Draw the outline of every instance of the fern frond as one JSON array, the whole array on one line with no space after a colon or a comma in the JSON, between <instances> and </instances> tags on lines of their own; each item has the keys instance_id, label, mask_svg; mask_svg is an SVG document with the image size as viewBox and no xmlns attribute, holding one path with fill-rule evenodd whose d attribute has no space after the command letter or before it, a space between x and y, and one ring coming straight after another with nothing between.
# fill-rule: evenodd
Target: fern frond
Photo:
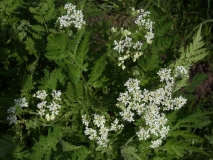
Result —
<instances>
[{"instance_id":1,"label":"fern frond","mask_svg":"<svg viewBox=\"0 0 213 160\"><path fill-rule=\"evenodd\" d=\"M190 132L189 134L190 130L174 130L176 131L172 131L171 136L174 137L180 137L180 136L185 139L190 140L194 142L199 142L200 143L204 141L204 138L201 137L195 134L191 133Z\"/></svg>"},{"instance_id":2,"label":"fern frond","mask_svg":"<svg viewBox=\"0 0 213 160\"><path fill-rule=\"evenodd\" d=\"M168 140L166 144L165 145L165 149L167 152L167 154L176 155L176 158L180 158L184 156L188 151L188 149L191 144L191 142L183 141L184 140L179 140L171 139L173 140Z\"/></svg>"},{"instance_id":3,"label":"fern frond","mask_svg":"<svg viewBox=\"0 0 213 160\"><path fill-rule=\"evenodd\" d=\"M76 90L73 84L72 83L68 83L66 92L65 93L66 97L70 100L68 101L75 102L76 102L77 95Z\"/></svg>"},{"instance_id":4,"label":"fern frond","mask_svg":"<svg viewBox=\"0 0 213 160\"><path fill-rule=\"evenodd\" d=\"M47 45L46 49L47 51L45 55L48 59L53 60L61 60L69 56L70 54L69 45L68 40L69 42L67 35L64 33L63 33L56 35L50 34L47 39L48 42Z\"/></svg>"},{"instance_id":5,"label":"fern frond","mask_svg":"<svg viewBox=\"0 0 213 160\"><path fill-rule=\"evenodd\" d=\"M23 77L21 87L21 95L27 97L31 96L29 95L30 91L34 88L33 81L33 76L32 75L28 75L24 74Z\"/></svg>"},{"instance_id":6,"label":"fern frond","mask_svg":"<svg viewBox=\"0 0 213 160\"><path fill-rule=\"evenodd\" d=\"M70 159L75 160L85 160L88 155L89 155L89 151L86 147L82 147L82 148L75 150L72 154L72 158Z\"/></svg>"},{"instance_id":7,"label":"fern frond","mask_svg":"<svg viewBox=\"0 0 213 160\"><path fill-rule=\"evenodd\" d=\"M35 43L32 39L32 38L27 37L26 42L25 40L25 44L26 48L25 46L26 50L30 53L29 54L33 55L31 54L36 54Z\"/></svg>"},{"instance_id":8,"label":"fern frond","mask_svg":"<svg viewBox=\"0 0 213 160\"><path fill-rule=\"evenodd\" d=\"M141 158L138 154L137 152L139 151L134 147L132 146L126 146L121 149L121 153L122 157L126 160L141 160Z\"/></svg>"},{"instance_id":9,"label":"fern frond","mask_svg":"<svg viewBox=\"0 0 213 160\"><path fill-rule=\"evenodd\" d=\"M91 70L91 72L88 77L89 77L88 83L93 86L95 87L94 84L94 82L98 80L101 76L103 71L104 71L106 64L105 59L107 54L102 55L99 59L98 59L94 65Z\"/></svg>"},{"instance_id":10,"label":"fern frond","mask_svg":"<svg viewBox=\"0 0 213 160\"><path fill-rule=\"evenodd\" d=\"M204 47L204 42L202 40L201 31L201 27L200 27L197 32L197 33L194 38L192 43L188 46L186 50L185 51L183 46L180 50L181 54L179 59L177 61L176 59L175 66L173 67L180 66L190 66L195 63L203 59L208 53Z\"/></svg>"},{"instance_id":11,"label":"fern frond","mask_svg":"<svg viewBox=\"0 0 213 160\"><path fill-rule=\"evenodd\" d=\"M60 141L61 146L62 144L63 150L64 152L73 151L81 148L83 146L76 146L71 144L67 142L62 139Z\"/></svg>"},{"instance_id":12,"label":"fern frond","mask_svg":"<svg viewBox=\"0 0 213 160\"><path fill-rule=\"evenodd\" d=\"M212 112L203 112L199 111L195 113L193 113L193 114L186 117L182 119L179 119L178 121L173 128L173 129L177 129L183 127L197 128L201 128L206 126L211 123L211 121L208 115L212 114Z\"/></svg>"},{"instance_id":13,"label":"fern frond","mask_svg":"<svg viewBox=\"0 0 213 160\"><path fill-rule=\"evenodd\" d=\"M44 71L45 76L43 76L45 77L41 79L39 83L41 84L41 88L44 89L48 89L52 90L57 88L57 83L60 82L62 84L64 84L66 79L65 76L61 70L62 69L57 69L53 70L50 74L49 72L46 68Z\"/></svg>"},{"instance_id":14,"label":"fern frond","mask_svg":"<svg viewBox=\"0 0 213 160\"><path fill-rule=\"evenodd\" d=\"M72 41L71 46L72 46L71 51L75 57L76 53L77 55L77 49L78 49L82 39L85 33L85 31L86 30L82 29L78 31L76 35Z\"/></svg>"},{"instance_id":15,"label":"fern frond","mask_svg":"<svg viewBox=\"0 0 213 160\"><path fill-rule=\"evenodd\" d=\"M31 29L36 32L39 33L46 31L45 30L43 26L39 25L32 25Z\"/></svg>"},{"instance_id":16,"label":"fern frond","mask_svg":"<svg viewBox=\"0 0 213 160\"><path fill-rule=\"evenodd\" d=\"M58 139L59 139L63 136L61 128L57 126L56 125L51 133L51 129L49 128L47 137L46 137L42 135L39 137L39 141L34 145L32 149L33 151L30 157L30 160L36 160L41 159L50 160L51 158L52 149L54 151L58 150L57 149L56 146L59 141Z\"/></svg>"},{"instance_id":17,"label":"fern frond","mask_svg":"<svg viewBox=\"0 0 213 160\"><path fill-rule=\"evenodd\" d=\"M81 69L82 69L83 65L83 63L89 50L89 43L90 45L89 41L90 33L86 33L88 34L85 34L83 39L80 44L79 47L78 51L74 58L74 61L77 67Z\"/></svg>"},{"instance_id":18,"label":"fern frond","mask_svg":"<svg viewBox=\"0 0 213 160\"><path fill-rule=\"evenodd\" d=\"M157 52L152 52L154 53L149 53L149 55L143 56L139 59L138 63L139 67L140 68L142 72L146 72L151 71L157 68L159 64L160 60L159 55Z\"/></svg>"}]
</instances>

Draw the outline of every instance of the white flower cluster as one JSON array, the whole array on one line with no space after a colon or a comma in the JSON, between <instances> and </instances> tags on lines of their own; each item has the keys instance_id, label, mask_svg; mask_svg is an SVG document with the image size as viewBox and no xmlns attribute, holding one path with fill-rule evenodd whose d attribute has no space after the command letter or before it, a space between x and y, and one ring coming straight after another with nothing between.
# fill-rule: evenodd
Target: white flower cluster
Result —
<instances>
[{"instance_id":1,"label":"white flower cluster","mask_svg":"<svg viewBox=\"0 0 213 160\"><path fill-rule=\"evenodd\" d=\"M132 33L130 31L121 29L121 33L126 37L123 40L117 41L115 39L114 43L115 45L114 50L116 50L120 53L118 54L123 54L118 58L119 64L118 62L118 66L122 66L122 69L125 69L124 61L127 59L132 58L134 63L143 53L142 54L141 50L143 43L138 41L137 42L133 42L131 37L128 36Z\"/></svg>"},{"instance_id":2,"label":"white flower cluster","mask_svg":"<svg viewBox=\"0 0 213 160\"><path fill-rule=\"evenodd\" d=\"M97 127L95 128L97 129L89 128L89 120L88 120L86 115L82 115L82 121L86 128L84 132L85 134L85 135L89 136L89 139L97 141L97 144L103 147L107 147L107 143L109 142L108 136L108 132L111 131L115 131L122 130L124 126L122 125L124 124L117 124L119 123L118 119L115 119L114 122L111 123L111 127L106 127L105 125L106 121L105 117L97 114L94 114L93 124Z\"/></svg>"},{"instance_id":3,"label":"white flower cluster","mask_svg":"<svg viewBox=\"0 0 213 160\"><path fill-rule=\"evenodd\" d=\"M145 37L148 44L151 44L154 37L153 28L153 26L154 22L149 19L150 13L149 11L144 11L142 8L141 10L137 10L137 11L139 14L138 18L135 21L135 22L140 28L144 30L145 29L147 31L145 36L143 37Z\"/></svg>"},{"instance_id":4,"label":"white flower cluster","mask_svg":"<svg viewBox=\"0 0 213 160\"><path fill-rule=\"evenodd\" d=\"M64 8L66 11L67 9L67 14L60 17L58 19L61 28L65 27L65 28L70 26L73 25L75 26L75 28L79 29L83 28L81 27L86 24L84 20L83 19L83 15L81 10L76 10L76 6L71 4L72 3L67 3Z\"/></svg>"},{"instance_id":5,"label":"white flower cluster","mask_svg":"<svg viewBox=\"0 0 213 160\"><path fill-rule=\"evenodd\" d=\"M9 120L9 125L14 124L16 124L17 120L16 113L16 107L15 107L16 106L19 107L23 108L24 107L28 107L28 103L26 102L26 98L24 97L25 98L15 99L14 98L15 105L15 106L14 106L12 107L10 107L7 111L7 112L9 115L7 118L8 122Z\"/></svg>"},{"instance_id":6,"label":"white flower cluster","mask_svg":"<svg viewBox=\"0 0 213 160\"><path fill-rule=\"evenodd\" d=\"M178 66L175 71L175 77L180 77L181 78L187 76L185 77L189 77L188 72L184 66Z\"/></svg>"},{"instance_id":7,"label":"white flower cluster","mask_svg":"<svg viewBox=\"0 0 213 160\"><path fill-rule=\"evenodd\" d=\"M22 108L23 107L28 107L28 103L26 102L26 98L24 97L25 98L15 99L14 100L15 104L20 107Z\"/></svg>"},{"instance_id":8,"label":"white flower cluster","mask_svg":"<svg viewBox=\"0 0 213 160\"><path fill-rule=\"evenodd\" d=\"M133 61L134 62L143 54L141 51L141 50L143 43L134 39L131 38L131 34L133 34L128 30L124 30L122 27L120 33L121 31L122 36L121 40L117 41L118 40L114 40L114 46L115 44L114 50L118 51L118 52L120 55L118 59L118 66L121 66L123 70L126 68L124 64L124 61L131 58ZM141 30L145 31L145 33L144 37L147 43L150 44L151 44L154 37L153 28L154 21L153 23L149 18L150 14L151 13L142 9L141 10L137 10L134 15L134 16L138 16L135 22L138 26L139 30L136 30L136 32L141 32ZM113 27L112 30L111 28L112 33L117 32L117 29Z\"/></svg>"},{"instance_id":9,"label":"white flower cluster","mask_svg":"<svg viewBox=\"0 0 213 160\"><path fill-rule=\"evenodd\" d=\"M7 112L9 115L7 118L8 122L9 120L9 125L14 124L16 124L17 120L17 118L15 114L16 110L16 108L14 107L10 107L7 111Z\"/></svg>"},{"instance_id":10,"label":"white flower cluster","mask_svg":"<svg viewBox=\"0 0 213 160\"><path fill-rule=\"evenodd\" d=\"M160 146L163 138L165 138L169 130L169 126L166 127L167 119L162 111L167 110L178 110L186 103L186 99L181 96L172 99L172 93L175 81L175 77L171 77L171 69L162 69L157 73L160 77L160 81L164 83L163 87L158 89L154 91L149 91L144 89L143 93L140 89L138 79L129 79L125 84L127 91L123 93L120 93L118 100L119 102L115 105L123 110L119 113L124 121L132 122L135 121L134 117L136 113L144 119L146 125L142 125L137 133L136 133L140 140L145 140L151 137L151 135L159 138L154 140L150 146L151 148L155 148Z\"/></svg>"},{"instance_id":11,"label":"white flower cluster","mask_svg":"<svg viewBox=\"0 0 213 160\"><path fill-rule=\"evenodd\" d=\"M42 116L46 116L45 117L47 121L54 120L56 115L58 115L59 111L59 109L62 107L57 103L55 102L60 101L61 101L60 95L61 97L61 92L59 91L54 90L51 95L52 95L53 100L49 104L48 106L48 102L46 100L47 95L48 95L45 90L40 90L36 92L33 96L40 99L41 101L41 102L37 104L37 108L40 109L36 111L38 111L38 116L39 114L42 118Z\"/></svg>"}]
</instances>

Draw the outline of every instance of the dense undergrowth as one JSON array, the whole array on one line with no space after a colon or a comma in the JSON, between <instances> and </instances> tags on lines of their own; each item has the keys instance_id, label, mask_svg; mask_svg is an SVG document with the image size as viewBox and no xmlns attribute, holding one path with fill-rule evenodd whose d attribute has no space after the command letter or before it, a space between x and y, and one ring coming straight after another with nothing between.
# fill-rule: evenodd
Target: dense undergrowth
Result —
<instances>
[{"instance_id":1,"label":"dense undergrowth","mask_svg":"<svg viewBox=\"0 0 213 160\"><path fill-rule=\"evenodd\" d=\"M37 160L48 159L74 160L93 159L117 159L160 160L181 159L188 160L213 159L213 133L212 116L213 112L212 75L213 42L212 25L213 20L212 1L204 1L176 0L172 1L156 0L117 0L84 0L80 1L68 0L45 0L41 1L11 0L1 0L0 5L0 16L2 20L0 30L0 92L0 159L33 159ZM196 70L197 66L201 66L202 70ZM202 66L209 66L208 69Z\"/></svg>"}]
</instances>

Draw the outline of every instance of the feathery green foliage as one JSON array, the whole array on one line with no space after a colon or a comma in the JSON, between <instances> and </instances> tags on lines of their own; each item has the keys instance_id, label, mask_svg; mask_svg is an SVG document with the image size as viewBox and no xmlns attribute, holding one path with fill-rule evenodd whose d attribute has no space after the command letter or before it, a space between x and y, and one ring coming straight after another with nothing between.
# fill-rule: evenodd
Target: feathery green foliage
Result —
<instances>
[{"instance_id":1,"label":"feathery green foliage","mask_svg":"<svg viewBox=\"0 0 213 160\"><path fill-rule=\"evenodd\" d=\"M30 157L31 160L44 159L48 160L52 158L51 157L52 150L55 151L57 150L57 146L56 148L57 143L59 143L59 139L61 138L63 134L61 128L57 126L55 126L52 132L50 128L49 127L47 137L44 137L42 134L39 138L39 141L37 142L36 143L32 149L32 153Z\"/></svg>"},{"instance_id":2,"label":"feathery green foliage","mask_svg":"<svg viewBox=\"0 0 213 160\"><path fill-rule=\"evenodd\" d=\"M134 111L133 123L123 120L122 112L127 105L131 105L136 108L142 102L134 103L131 97L124 96L131 93L126 91L127 84L124 82L131 78L139 80L140 93L135 92L132 94L140 94L138 101L145 98L141 95L147 89L151 92L162 85L156 73L163 68L170 68L173 73L177 66L184 66L188 72L191 66L205 58L210 53L205 42L208 28L203 22L201 35L201 25L191 43L187 43L191 33L187 35L182 31L177 30L178 15L174 15L178 9L171 4L160 1L135 1L124 0L119 2L109 1L102 2L91 0L82 0L78 1L70 0L71 4L63 0L23 1L1 0L0 5L0 16L2 20L0 24L0 80L1 96L0 131L3 135L0 140L0 159L29 159L36 160L67 159L78 160L95 159L100 160L104 159L145 160L152 159L156 160L189 159L195 157L211 157L212 153L209 149L212 145L211 123L213 114L210 108L196 104L195 88L208 78L206 73L197 74L189 80L186 74L184 78L176 77L174 87L168 97L174 98L180 95L188 98L184 107L179 110L169 110L163 111L160 107L164 104L160 103L155 107L159 107L159 113L165 113L169 131L162 140L161 146L152 147L153 140L157 139L159 133L149 133L150 137L139 140L138 128L151 129L147 132L152 132L156 124L150 127L143 119L148 116L144 113L140 115ZM145 27L138 30L135 22L136 18L131 13L134 6L144 6L144 9L151 10L150 18L155 22L147 35L145 30L151 26L149 20ZM117 121L122 129L118 131L113 129L113 123ZM125 69L118 66L118 59L125 61ZM86 23L80 29L75 26L80 24L81 17ZM152 107L149 102L145 102L143 107ZM154 35L154 39L150 41L143 36L150 37ZM125 51L115 53L115 47ZM124 98L122 103L119 109L118 100ZM128 56L133 57L138 60L129 61ZM115 27L117 31L112 31L110 27ZM156 109L151 112L155 116ZM128 119L132 115L125 115ZM136 45L130 49L131 44ZM154 102L157 97L152 97ZM95 118L98 114L100 119Z\"/></svg>"},{"instance_id":3,"label":"feathery green foliage","mask_svg":"<svg viewBox=\"0 0 213 160\"><path fill-rule=\"evenodd\" d=\"M197 32L197 33L193 39L193 41L186 49L186 51L183 46L180 50L181 54L179 59L177 60L176 61L175 66L190 66L195 63L201 60L206 56L208 55L208 50L207 52L205 47L204 49L204 42L202 40L201 31L201 27L200 27Z\"/></svg>"}]
</instances>

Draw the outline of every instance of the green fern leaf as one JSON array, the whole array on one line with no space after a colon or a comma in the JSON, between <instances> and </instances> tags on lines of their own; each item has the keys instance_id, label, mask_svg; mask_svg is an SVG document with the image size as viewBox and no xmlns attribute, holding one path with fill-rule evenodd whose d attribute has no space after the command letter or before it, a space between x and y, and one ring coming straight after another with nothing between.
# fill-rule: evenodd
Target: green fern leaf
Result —
<instances>
[{"instance_id":1,"label":"green fern leaf","mask_svg":"<svg viewBox=\"0 0 213 160\"><path fill-rule=\"evenodd\" d=\"M31 28L32 30L38 33L43 32L45 31L44 27L40 25L33 25Z\"/></svg>"},{"instance_id":2,"label":"green fern leaf","mask_svg":"<svg viewBox=\"0 0 213 160\"><path fill-rule=\"evenodd\" d=\"M21 87L21 95L27 97L31 96L29 95L30 91L34 88L33 81L33 76L32 75L28 75L24 74L23 77Z\"/></svg>"},{"instance_id":3,"label":"green fern leaf","mask_svg":"<svg viewBox=\"0 0 213 160\"><path fill-rule=\"evenodd\" d=\"M71 49L72 54L73 52L74 58L77 53L77 51L79 47L79 46L84 34L85 34L85 30L82 29L78 31L71 44L72 48Z\"/></svg>"},{"instance_id":4,"label":"green fern leaf","mask_svg":"<svg viewBox=\"0 0 213 160\"><path fill-rule=\"evenodd\" d=\"M77 95L76 90L72 83L68 83L66 92L65 93L66 97L72 102L76 102Z\"/></svg>"},{"instance_id":5,"label":"green fern leaf","mask_svg":"<svg viewBox=\"0 0 213 160\"><path fill-rule=\"evenodd\" d=\"M141 160L140 156L137 154L138 151L135 147L131 146L126 146L128 147L123 147L121 150L121 154L124 159L127 160Z\"/></svg>"},{"instance_id":6,"label":"green fern leaf","mask_svg":"<svg viewBox=\"0 0 213 160\"><path fill-rule=\"evenodd\" d=\"M76 90L77 96L80 102L85 98L84 95L84 84L82 80L80 81L76 84Z\"/></svg>"},{"instance_id":7,"label":"green fern leaf","mask_svg":"<svg viewBox=\"0 0 213 160\"><path fill-rule=\"evenodd\" d=\"M143 71L141 72L146 72L151 71L157 68L158 68L159 63L160 61L159 56L157 52L152 52L154 53L150 53L150 54L140 58L138 62L139 68Z\"/></svg>"},{"instance_id":8,"label":"green fern leaf","mask_svg":"<svg viewBox=\"0 0 213 160\"><path fill-rule=\"evenodd\" d=\"M205 127L206 126L211 123L211 121L208 115L212 114L212 112L203 112L199 111L195 113L193 113L193 114L186 117L182 119L179 119L178 121L173 128L173 129L177 129L183 127L199 128Z\"/></svg>"},{"instance_id":9,"label":"green fern leaf","mask_svg":"<svg viewBox=\"0 0 213 160\"><path fill-rule=\"evenodd\" d=\"M64 152L73 151L81 148L83 146L76 146L71 144L67 142L62 139L61 138L60 143L63 147L63 150Z\"/></svg>"},{"instance_id":10,"label":"green fern leaf","mask_svg":"<svg viewBox=\"0 0 213 160\"><path fill-rule=\"evenodd\" d=\"M86 34L85 34L83 39L79 46L78 52L75 56L74 61L77 67L81 69L82 69L83 65L83 63L89 50L89 38L90 34L88 33Z\"/></svg>"},{"instance_id":11,"label":"green fern leaf","mask_svg":"<svg viewBox=\"0 0 213 160\"><path fill-rule=\"evenodd\" d=\"M74 151L72 154L72 158L70 159L75 160L85 160L88 155L89 155L89 151L86 147L82 147L82 148L75 150Z\"/></svg>"},{"instance_id":12,"label":"green fern leaf","mask_svg":"<svg viewBox=\"0 0 213 160\"><path fill-rule=\"evenodd\" d=\"M61 139L63 134L62 133L62 129L59 127L57 126L56 125L51 133L51 129L49 128L47 137L46 137L42 135L39 137L39 141L34 145L32 149L33 151L30 157L30 160L36 160L40 159L49 160L51 159L51 156L52 150L55 151L57 150L56 145L58 144L59 140L60 139Z\"/></svg>"},{"instance_id":13,"label":"green fern leaf","mask_svg":"<svg viewBox=\"0 0 213 160\"><path fill-rule=\"evenodd\" d=\"M52 90L57 88L57 83L60 82L62 84L64 84L66 79L64 74L63 73L60 69L57 69L53 70L50 74L49 72L46 68L44 71L45 77L44 75L44 79L43 77L39 83L43 86L40 87L43 89L48 89Z\"/></svg>"},{"instance_id":14,"label":"green fern leaf","mask_svg":"<svg viewBox=\"0 0 213 160\"><path fill-rule=\"evenodd\" d=\"M191 141L195 142L199 142L200 143L204 141L204 138L201 137L195 134L191 133L190 132L189 134L190 130L184 130L186 131L182 130L175 130L177 131L172 131L171 135L174 137L179 137L180 136L184 138L185 139L191 140Z\"/></svg>"},{"instance_id":15,"label":"green fern leaf","mask_svg":"<svg viewBox=\"0 0 213 160\"><path fill-rule=\"evenodd\" d=\"M202 40L201 31L201 27L200 27L197 32L197 33L194 38L192 43L188 46L186 50L184 50L183 46L180 50L181 54L179 59L176 61L175 66L190 66L195 63L203 59L208 53L204 47L204 42Z\"/></svg>"},{"instance_id":16,"label":"green fern leaf","mask_svg":"<svg viewBox=\"0 0 213 160\"><path fill-rule=\"evenodd\" d=\"M32 40L33 39L28 37L25 42L25 44L26 48L25 46L26 50L28 50L31 55L34 54L36 54L35 44L36 43Z\"/></svg>"},{"instance_id":17,"label":"green fern leaf","mask_svg":"<svg viewBox=\"0 0 213 160\"><path fill-rule=\"evenodd\" d=\"M56 60L60 60L65 58L69 56L70 54L69 47L67 47L68 43L68 38L66 34L64 33L63 33L56 35L56 36L52 34L49 35L47 39L48 41L48 43L46 49L47 51L45 55L48 59Z\"/></svg>"},{"instance_id":18,"label":"green fern leaf","mask_svg":"<svg viewBox=\"0 0 213 160\"><path fill-rule=\"evenodd\" d=\"M176 155L176 158L180 158L184 156L188 151L188 149L187 151L188 147L192 144L190 142L182 141L184 140L179 140L171 139L170 141L169 139L165 145L165 148L168 154L175 155Z\"/></svg>"},{"instance_id":19,"label":"green fern leaf","mask_svg":"<svg viewBox=\"0 0 213 160\"><path fill-rule=\"evenodd\" d=\"M92 70L90 74L89 73L89 78L88 83L91 85L93 85L94 82L98 80L101 76L103 71L104 71L106 65L105 60L107 54L105 54L99 58L96 62L94 66L93 66L91 70Z\"/></svg>"}]
</instances>

